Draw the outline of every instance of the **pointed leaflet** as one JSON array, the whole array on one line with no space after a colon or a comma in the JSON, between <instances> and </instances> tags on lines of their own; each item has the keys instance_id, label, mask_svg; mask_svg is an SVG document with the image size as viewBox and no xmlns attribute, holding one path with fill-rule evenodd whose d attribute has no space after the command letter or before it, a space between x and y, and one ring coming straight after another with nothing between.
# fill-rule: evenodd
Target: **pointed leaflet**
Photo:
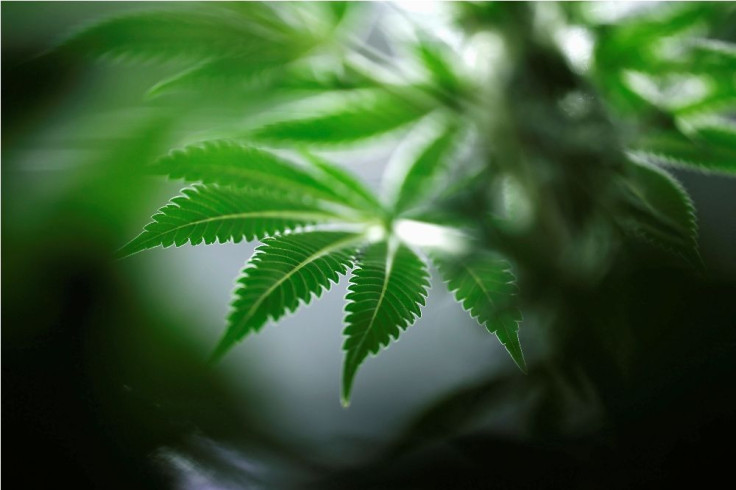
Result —
<instances>
[{"instance_id":1,"label":"pointed leaflet","mask_svg":"<svg viewBox=\"0 0 736 490\"><path fill-rule=\"evenodd\" d=\"M397 212L405 211L422 200L421 199L431 193L439 175L446 166L447 159L457 135L457 127L451 126L445 129L443 133L429 144L419 155L408 170L402 181L396 200L395 208Z\"/></svg>"},{"instance_id":2,"label":"pointed leaflet","mask_svg":"<svg viewBox=\"0 0 736 490\"><path fill-rule=\"evenodd\" d=\"M452 259L446 256L436 255L433 259L445 281L449 290L462 305L464 309L490 332L495 334L522 371L527 371L518 335L518 331L522 316L517 306L516 297L518 290L508 262L495 256L487 254L478 254L459 259Z\"/></svg>"},{"instance_id":3,"label":"pointed leaflet","mask_svg":"<svg viewBox=\"0 0 736 490\"><path fill-rule=\"evenodd\" d=\"M223 243L229 241L238 242L244 239L248 241L299 226L338 219L335 215L319 208L279 196L238 189L197 185L183 190L181 195L174 198L153 216L153 221L146 226L141 234L118 251L117 256L122 257L147 249L159 246L167 247L173 245L180 246L188 242L195 246L202 242L210 244L216 241Z\"/></svg>"},{"instance_id":4,"label":"pointed leaflet","mask_svg":"<svg viewBox=\"0 0 736 490\"><path fill-rule=\"evenodd\" d=\"M266 239L263 246L259 247L242 272L238 281L226 332L212 356L213 360L219 359L236 343L248 334L259 330L270 319L277 320L288 312L293 312L301 302L308 304L313 295L319 297L321 293L339 280L339 274L345 274L352 262L352 257L363 236L351 233L333 232L310 232Z\"/></svg>"},{"instance_id":5,"label":"pointed leaflet","mask_svg":"<svg viewBox=\"0 0 736 490\"><path fill-rule=\"evenodd\" d=\"M431 106L427 100L421 99L421 93L410 88L396 91L381 90L362 95L354 102L345 104L349 106L326 114L308 118L277 122L255 131L252 136L258 139L271 142L308 143L322 145L336 145L353 142L379 135L396 129L420 118L430 110Z\"/></svg>"},{"instance_id":6,"label":"pointed leaflet","mask_svg":"<svg viewBox=\"0 0 736 490\"><path fill-rule=\"evenodd\" d=\"M630 174L622 181L623 189L622 197L624 208L627 212L618 220L624 231L645 239L664 249L679 255L691 264L696 266L701 264L697 246L697 225L693 203L680 183L663 169L640 162L632 164Z\"/></svg>"},{"instance_id":7,"label":"pointed leaflet","mask_svg":"<svg viewBox=\"0 0 736 490\"><path fill-rule=\"evenodd\" d=\"M652 164L658 164L729 175L736 175L736 138L734 128L729 123L692 127L693 139L688 138L675 131L668 131L644 138L632 147L632 157L637 161Z\"/></svg>"},{"instance_id":8,"label":"pointed leaflet","mask_svg":"<svg viewBox=\"0 0 736 490\"><path fill-rule=\"evenodd\" d=\"M206 183L213 183L279 192L299 198L323 199L343 203L341 198L329 186L324 184L304 169L267 151L227 141L210 141L186 147L172 152L159 160L152 168L152 172L159 175L167 175L171 178L182 178L188 181L200 181Z\"/></svg>"},{"instance_id":9,"label":"pointed leaflet","mask_svg":"<svg viewBox=\"0 0 736 490\"><path fill-rule=\"evenodd\" d=\"M450 51L447 46L437 41L427 39L423 39L416 47L416 52L422 63L433 79L440 87L446 90L451 94L456 94L461 90L462 84L451 62Z\"/></svg>"},{"instance_id":10,"label":"pointed leaflet","mask_svg":"<svg viewBox=\"0 0 736 490\"><path fill-rule=\"evenodd\" d=\"M391 339L397 340L402 329L406 329L420 314L420 306L424 305L429 283L425 264L406 246L395 243L381 242L370 246L359 260L350 282L346 308L346 327L344 331L346 338L343 347L345 354L342 395L344 405L349 402L353 381L359 366L369 354L376 354L383 347L387 346Z\"/></svg>"}]
</instances>

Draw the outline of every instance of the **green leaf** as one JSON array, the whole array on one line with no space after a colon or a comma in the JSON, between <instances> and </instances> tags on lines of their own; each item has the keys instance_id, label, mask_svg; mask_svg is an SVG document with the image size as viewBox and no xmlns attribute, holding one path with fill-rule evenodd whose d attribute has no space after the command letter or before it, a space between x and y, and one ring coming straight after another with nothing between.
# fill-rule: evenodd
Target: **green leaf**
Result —
<instances>
[{"instance_id":1,"label":"green leaf","mask_svg":"<svg viewBox=\"0 0 736 490\"><path fill-rule=\"evenodd\" d=\"M263 246L258 248L242 272L238 281L226 332L212 355L212 360L218 360L236 343L250 333L260 330L269 319L276 321L288 312L294 312L302 302L307 305L314 296L318 297L338 281L340 274L345 274L352 263L352 258L363 236L351 233L333 232L311 232L282 236L266 239Z\"/></svg>"},{"instance_id":2,"label":"green leaf","mask_svg":"<svg viewBox=\"0 0 736 490\"><path fill-rule=\"evenodd\" d=\"M450 61L450 53L446 46L436 41L425 39L416 46L417 54L425 68L437 84L451 93L460 92L462 84L453 67Z\"/></svg>"},{"instance_id":3,"label":"green leaf","mask_svg":"<svg viewBox=\"0 0 736 490\"><path fill-rule=\"evenodd\" d=\"M256 56L229 57L206 61L160 82L150 89L148 93L149 97L175 93L206 95L221 99L225 97L244 98L251 103L271 100L270 105L299 99L307 96L333 92L346 92L350 90L375 88L378 84L348 65L338 64L327 66L319 66L304 44L298 49L286 49L279 47L271 52L265 49Z\"/></svg>"},{"instance_id":4,"label":"green leaf","mask_svg":"<svg viewBox=\"0 0 736 490\"><path fill-rule=\"evenodd\" d=\"M307 159L320 172L319 179L331 189L336 194L342 198L344 203L349 204L358 209L363 209L377 215L382 215L383 206L374 193L365 187L362 182L349 172L342 168L306 151L301 151Z\"/></svg>"},{"instance_id":5,"label":"green leaf","mask_svg":"<svg viewBox=\"0 0 736 490\"><path fill-rule=\"evenodd\" d=\"M432 109L429 102L421 99L410 90L392 92L381 90L363 94L347 107L341 108L327 114L319 116L273 123L255 131L252 136L263 141L287 143L308 143L314 145L337 145L355 142L392 131L420 118Z\"/></svg>"},{"instance_id":6,"label":"green leaf","mask_svg":"<svg viewBox=\"0 0 736 490\"><path fill-rule=\"evenodd\" d=\"M420 314L420 306L425 304L429 277L424 263L408 248L395 242L380 242L369 247L359 259L350 282L349 293L347 294L345 340L343 348L346 352L343 373L342 398L343 404L348 405L354 378L360 365L370 353L376 355L381 348L387 346L392 338L396 340L402 330L411 325Z\"/></svg>"},{"instance_id":7,"label":"green leaf","mask_svg":"<svg viewBox=\"0 0 736 490\"><path fill-rule=\"evenodd\" d=\"M725 125L693 129L693 138L689 138L675 131L664 132L647 136L632 147L631 156L634 160L651 164L672 166L711 173L731 175L736 174L736 142L732 128Z\"/></svg>"},{"instance_id":8,"label":"green leaf","mask_svg":"<svg viewBox=\"0 0 736 490\"><path fill-rule=\"evenodd\" d=\"M103 20L80 31L65 41L60 49L114 59L132 61L203 60L215 56L242 54L257 55L261 49L272 49L285 42L283 36L262 23L259 18L236 15L230 10L209 8L134 12Z\"/></svg>"},{"instance_id":9,"label":"green leaf","mask_svg":"<svg viewBox=\"0 0 736 490\"><path fill-rule=\"evenodd\" d=\"M736 62L736 43L714 39L701 38L693 40L691 43L694 48L708 54L714 55L725 62L729 63L731 68L733 69L733 63Z\"/></svg>"},{"instance_id":10,"label":"green leaf","mask_svg":"<svg viewBox=\"0 0 736 490\"><path fill-rule=\"evenodd\" d=\"M242 91L244 86L252 81L261 74L275 68L281 68L283 64L293 61L300 55L302 51L294 51L277 46L271 46L270 48L260 50L256 53L241 56L221 58L207 61L176 74L158 83L149 90L148 95L153 97L174 91L194 91L198 92L211 91Z\"/></svg>"},{"instance_id":11,"label":"green leaf","mask_svg":"<svg viewBox=\"0 0 736 490\"><path fill-rule=\"evenodd\" d=\"M517 304L518 288L513 274L507 261L487 253L474 255L459 259L438 255L434 256L433 260L447 284L448 289L462 305L467 312L490 332L495 334L520 369L526 373L526 366L518 335L519 325L523 318Z\"/></svg>"},{"instance_id":12,"label":"green leaf","mask_svg":"<svg viewBox=\"0 0 736 490\"><path fill-rule=\"evenodd\" d=\"M730 153L733 165L736 167L736 123L727 116L716 114L704 114L702 115L679 118L677 121L683 132L692 138L703 146L710 147L714 147L712 151L724 151Z\"/></svg>"},{"instance_id":13,"label":"green leaf","mask_svg":"<svg viewBox=\"0 0 736 490\"><path fill-rule=\"evenodd\" d=\"M683 258L692 265L697 266L701 265L697 244L697 225L694 206L683 186L663 169L641 162L634 162L629 176L624 180L623 197L625 209L628 213L619 218L619 223L625 232L641 238Z\"/></svg>"},{"instance_id":14,"label":"green leaf","mask_svg":"<svg viewBox=\"0 0 736 490\"><path fill-rule=\"evenodd\" d=\"M293 64L269 81L269 88L276 91L298 93L337 93L343 91L348 94L350 90L367 89L374 89L381 85L378 82L356 69L348 63L342 62L322 66L315 63L311 59L307 62L301 62Z\"/></svg>"},{"instance_id":15,"label":"green leaf","mask_svg":"<svg viewBox=\"0 0 736 490\"><path fill-rule=\"evenodd\" d=\"M453 125L448 127L420 153L408 170L402 182L396 198L395 209L397 213L407 210L421 201L435 189L438 178L447 167L447 158L452 152L453 146L457 136L457 128Z\"/></svg>"},{"instance_id":16,"label":"green leaf","mask_svg":"<svg viewBox=\"0 0 736 490\"><path fill-rule=\"evenodd\" d=\"M244 239L249 241L300 226L339 219L334 214L314 206L295 201L280 195L271 195L247 190L197 185L182 190L182 194L174 198L152 217L153 221L146 225L143 232L117 252L117 257L123 257L158 246L180 246L188 242L194 245L201 243L211 244L216 241L222 243L229 241L238 242Z\"/></svg>"},{"instance_id":17,"label":"green leaf","mask_svg":"<svg viewBox=\"0 0 736 490\"><path fill-rule=\"evenodd\" d=\"M321 182L306 170L267 151L226 141L209 141L201 144L189 146L172 152L158 161L152 168L153 174L166 175L174 179L181 178L189 182L197 181L284 193L298 198L322 199L342 203L344 199L327 185Z\"/></svg>"}]
</instances>

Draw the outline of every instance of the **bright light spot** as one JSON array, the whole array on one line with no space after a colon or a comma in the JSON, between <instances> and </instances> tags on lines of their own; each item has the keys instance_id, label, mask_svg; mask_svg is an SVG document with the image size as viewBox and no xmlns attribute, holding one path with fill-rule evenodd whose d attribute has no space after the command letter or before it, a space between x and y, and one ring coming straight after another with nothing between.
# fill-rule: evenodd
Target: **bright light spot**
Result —
<instances>
[{"instance_id":1,"label":"bright light spot","mask_svg":"<svg viewBox=\"0 0 736 490\"><path fill-rule=\"evenodd\" d=\"M592 55L594 42L592 34L586 29L582 27L568 27L557 31L555 37L557 42L574 70L579 73L583 73L589 70L591 57Z\"/></svg>"},{"instance_id":2,"label":"bright light spot","mask_svg":"<svg viewBox=\"0 0 736 490\"><path fill-rule=\"evenodd\" d=\"M653 103L658 104L660 101L661 96L656 83L653 78L643 73L629 70L628 70L623 73L625 83L636 93L645 99Z\"/></svg>"},{"instance_id":3,"label":"bright light spot","mask_svg":"<svg viewBox=\"0 0 736 490\"><path fill-rule=\"evenodd\" d=\"M677 109L696 102L700 100L708 94L711 89L708 83L700 77L686 74L669 76L664 79L657 79L644 73L633 71L627 71L623 73L625 83L636 93L654 105L665 107L669 109Z\"/></svg>"},{"instance_id":4,"label":"bright light spot","mask_svg":"<svg viewBox=\"0 0 736 490\"><path fill-rule=\"evenodd\" d=\"M736 135L736 122L724 116L716 114L699 114L689 117L681 117L676 119L676 126L684 133L690 135L694 134L701 130L708 129L714 130L725 133Z\"/></svg>"},{"instance_id":5,"label":"bright light spot","mask_svg":"<svg viewBox=\"0 0 736 490\"><path fill-rule=\"evenodd\" d=\"M473 72L478 74L478 80L486 80L495 73L502 72L506 66L506 48L504 40L500 35L493 32L485 31L473 35L465 46L462 52L463 61Z\"/></svg>"},{"instance_id":6,"label":"bright light spot","mask_svg":"<svg viewBox=\"0 0 736 490\"><path fill-rule=\"evenodd\" d=\"M593 2L586 4L586 17L591 21L604 24L620 22L628 17L642 14L660 7L657 1L644 2L640 1L603 1L601 2Z\"/></svg>"},{"instance_id":7,"label":"bright light spot","mask_svg":"<svg viewBox=\"0 0 736 490\"><path fill-rule=\"evenodd\" d=\"M466 237L460 232L451 228L412 220L400 220L394 225L394 230L400 239L412 245L433 248L441 249L449 252L460 253L465 250L467 241Z\"/></svg>"},{"instance_id":8,"label":"bright light spot","mask_svg":"<svg viewBox=\"0 0 736 490\"><path fill-rule=\"evenodd\" d=\"M394 2L400 8L410 13L415 13L429 15L441 13L443 7L439 1L403 1L399 0Z\"/></svg>"},{"instance_id":9,"label":"bright light spot","mask_svg":"<svg viewBox=\"0 0 736 490\"><path fill-rule=\"evenodd\" d=\"M502 197L504 213L510 224L515 229L520 230L528 228L532 223L534 219L534 209L531 201L527 193L521 184L515 179L511 177L504 177L502 187Z\"/></svg>"},{"instance_id":10,"label":"bright light spot","mask_svg":"<svg viewBox=\"0 0 736 490\"><path fill-rule=\"evenodd\" d=\"M576 90L567 93L565 96L558 101L560 108L569 116L574 119L582 119L591 113L593 100L591 96Z\"/></svg>"},{"instance_id":11,"label":"bright light spot","mask_svg":"<svg viewBox=\"0 0 736 490\"><path fill-rule=\"evenodd\" d=\"M368 227L365 233L366 239L370 242L376 242L382 240L386 235L386 230L384 226L380 224L375 224Z\"/></svg>"},{"instance_id":12,"label":"bright light spot","mask_svg":"<svg viewBox=\"0 0 736 490\"><path fill-rule=\"evenodd\" d=\"M410 36L414 36L417 30L432 34L431 36L444 42L454 49L459 49L462 43L462 35L453 25L453 7L450 2L436 1L394 1L392 3L402 15L397 19L404 27L396 25L392 27L401 31L405 28L411 32ZM388 26L392 24L389 17Z\"/></svg>"}]
</instances>

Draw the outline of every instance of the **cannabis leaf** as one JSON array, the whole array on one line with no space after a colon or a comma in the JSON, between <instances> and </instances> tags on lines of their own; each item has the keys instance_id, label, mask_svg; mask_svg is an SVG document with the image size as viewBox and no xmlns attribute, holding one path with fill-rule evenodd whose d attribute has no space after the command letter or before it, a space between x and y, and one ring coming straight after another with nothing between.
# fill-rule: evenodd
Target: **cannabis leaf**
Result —
<instances>
[{"instance_id":1,"label":"cannabis leaf","mask_svg":"<svg viewBox=\"0 0 736 490\"><path fill-rule=\"evenodd\" d=\"M159 160L151 168L151 172L158 175L165 175L173 179L182 179L192 182L211 183L271 191L311 199L321 199L343 203L343 198L326 183L322 182L307 170L270 152L229 141L209 141L174 151Z\"/></svg>"},{"instance_id":2,"label":"cannabis leaf","mask_svg":"<svg viewBox=\"0 0 736 490\"><path fill-rule=\"evenodd\" d=\"M448 127L435 139L431 141L420 153L410 167L402 180L396 197L395 206L398 212L404 211L425 200L428 194L432 192L436 186L436 180L448 164L447 158L457 137L457 127Z\"/></svg>"},{"instance_id":3,"label":"cannabis leaf","mask_svg":"<svg viewBox=\"0 0 736 490\"><path fill-rule=\"evenodd\" d=\"M385 347L392 339L397 340L401 331L413 323L416 317L420 316L420 306L424 306L429 277L424 264L411 250L395 241L383 241L368 248L359 259L358 266L354 272L346 299L346 327L344 332L346 339L343 348L346 352L344 366L342 394L343 404L348 405L355 375L359 366L369 354L377 354L381 347Z\"/></svg>"},{"instance_id":4,"label":"cannabis leaf","mask_svg":"<svg viewBox=\"0 0 736 490\"><path fill-rule=\"evenodd\" d=\"M521 312L518 308L516 297L518 290L509 262L494 255L484 254L460 259L443 255L434 255L434 261L447 284L448 289L452 291L465 310L490 332L495 334L522 371L527 371L518 336L519 325L522 320Z\"/></svg>"},{"instance_id":5,"label":"cannabis leaf","mask_svg":"<svg viewBox=\"0 0 736 490\"><path fill-rule=\"evenodd\" d=\"M254 139L273 143L284 142L292 144L307 143L314 145L336 145L354 142L389 132L418 119L429 112L432 108L426 100L413 98L418 95L405 91L394 92L383 89L378 91L369 91L358 95L351 103L352 107L337 110L320 116L279 122L269 125L257 130L252 134Z\"/></svg>"},{"instance_id":6,"label":"cannabis leaf","mask_svg":"<svg viewBox=\"0 0 736 490\"><path fill-rule=\"evenodd\" d=\"M288 312L294 312L301 302L308 305L313 295L318 297L339 279L339 274L345 274L351 264L353 255L362 238L357 234L334 232L314 232L270 238L264 241L264 246L258 248L239 278L231 313L228 319L228 329L213 355L214 360L221 357L227 350L249 333L259 330L269 318L275 321Z\"/></svg>"},{"instance_id":7,"label":"cannabis leaf","mask_svg":"<svg viewBox=\"0 0 736 490\"><path fill-rule=\"evenodd\" d=\"M118 256L126 256L151 248L159 246L167 247L173 245L180 246L189 241L193 246L203 242L209 244L216 242L223 243L229 241L236 243L244 239L249 241L300 226L335 219L335 215L317 207L308 205L279 196L221 187L197 185L183 190L181 195L172 199L170 203L163 207L152 217L153 221L145 227L143 232L119 251Z\"/></svg>"},{"instance_id":8,"label":"cannabis leaf","mask_svg":"<svg viewBox=\"0 0 736 490\"><path fill-rule=\"evenodd\" d=\"M376 354L420 316L430 282L425 261L395 234L393 219L404 207L430 192L439 168L456 132L449 128L427 147L408 169L407 185L401 188L397 202L387 207L354 176L322 158L304 151L308 164L300 165L265 150L226 141L206 142L169 153L151 167L152 173L196 182L160 210L143 232L118 252L121 258L152 247L260 239L264 241L247 263L238 280L225 333L211 357L216 361L244 337L317 297L354 266L346 302L345 354L342 399L348 405L357 369L370 354ZM514 278L504 271L467 265L466 270L473 271L484 293L479 296L463 286L456 296L463 302L473 301L471 314L477 317L505 344L515 361L523 367L523 357L516 333L520 319L507 305ZM500 274L509 284L495 285ZM459 287L451 280L450 288Z\"/></svg>"},{"instance_id":9,"label":"cannabis leaf","mask_svg":"<svg viewBox=\"0 0 736 490\"><path fill-rule=\"evenodd\" d=\"M381 212L384 206L376 196L351 174L337 166L328 162L324 159L304 151L305 156L309 161L320 173L320 180L326 184L336 196L340 197L342 202L353 206L353 207L374 213Z\"/></svg>"},{"instance_id":10,"label":"cannabis leaf","mask_svg":"<svg viewBox=\"0 0 736 490\"><path fill-rule=\"evenodd\" d=\"M625 180L625 188L622 194L628 213L622 215L619 220L625 230L643 238L679 256L698 267L701 263L697 247L697 224L694 205L681 184L665 170L644 162L632 166L630 177Z\"/></svg>"},{"instance_id":11,"label":"cannabis leaf","mask_svg":"<svg viewBox=\"0 0 736 490\"><path fill-rule=\"evenodd\" d=\"M631 152L633 157L639 161L644 161L658 165L677 167L711 173L736 175L736 133L731 122L706 126L702 125L692 128L693 137L687 137L674 131L665 132L649 135L634 146Z\"/></svg>"}]
</instances>

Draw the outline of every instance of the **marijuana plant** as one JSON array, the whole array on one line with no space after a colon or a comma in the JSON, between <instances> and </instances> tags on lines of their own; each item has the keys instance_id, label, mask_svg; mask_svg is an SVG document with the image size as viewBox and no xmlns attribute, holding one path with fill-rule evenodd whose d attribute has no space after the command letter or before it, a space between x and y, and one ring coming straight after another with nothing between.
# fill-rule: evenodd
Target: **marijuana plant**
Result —
<instances>
[{"instance_id":1,"label":"marijuana plant","mask_svg":"<svg viewBox=\"0 0 736 490\"><path fill-rule=\"evenodd\" d=\"M430 282L425 262L395 231L410 221L401 219L401 205L416 198L418 181L437 171L445 152L437 150L438 141L446 150L448 139L440 137L416 159L426 172L406 178L393 206L385 206L355 178L324 161L312 157L313 167L306 169L266 151L229 142L213 142L184 149L157 161L154 172L204 183L187 188L156 214L140 235L120 250L121 257L153 247L259 239L263 241L238 278L227 330L212 357L217 358L250 333L257 332L271 319L276 320L319 296L353 268L346 308L345 351L343 398L347 403L356 371L368 355L377 353L418 317ZM451 258L440 252L434 257L449 285L466 309L504 344L520 367L525 366L517 334L520 313L513 303L515 288L508 262L490 255L476 257L455 269Z\"/></svg>"},{"instance_id":2,"label":"marijuana plant","mask_svg":"<svg viewBox=\"0 0 736 490\"><path fill-rule=\"evenodd\" d=\"M410 33L401 36L381 27L380 10L368 5L337 3L219 3L126 14L91 25L69 38L60 48L121 61L180 65L176 74L157 83L148 94L152 101L181 100L182 117L201 109L200 104L243 107L239 118L210 131L217 136L175 149L150 166L151 173L192 183L155 214L142 233L119 251L120 258L149 248L262 240L238 278L227 328L212 357L217 360L242 339L319 296L344 274L351 274L346 304L342 400L347 404L358 368L370 354L377 354L419 317L427 294L430 260L462 306L503 344L519 368L526 369L517 331L522 319L512 265L544 285L551 279L594 282L622 242L640 237L697 267L695 210L684 189L662 165L677 165L724 173L735 172L736 134L726 109L736 100L733 45L695 29L698 19L716 24L722 8L687 5L611 26L586 14L587 6L458 4L456 19L462 39L453 45L399 15ZM339 165L318 154L320 150L386 142L385 134L403 139L379 196ZM582 70L566 55L559 35L577 28L596 38L592 67ZM678 88L687 83L706 86L699 94L683 98ZM658 131L640 134L641 121L658 121ZM553 9L554 23L538 22L546 9ZM434 237L429 243L417 240L417 229ZM263 110L280 107L279 118Z\"/></svg>"}]
</instances>

